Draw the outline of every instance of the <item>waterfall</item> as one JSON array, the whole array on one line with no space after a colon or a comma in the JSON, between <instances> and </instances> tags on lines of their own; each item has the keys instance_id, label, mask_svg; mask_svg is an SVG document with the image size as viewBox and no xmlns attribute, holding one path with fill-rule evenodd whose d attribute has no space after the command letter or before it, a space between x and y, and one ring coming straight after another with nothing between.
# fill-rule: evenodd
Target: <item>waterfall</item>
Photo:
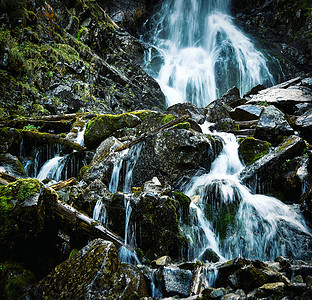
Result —
<instances>
[{"instance_id":1,"label":"waterfall","mask_svg":"<svg viewBox=\"0 0 312 300\"><path fill-rule=\"evenodd\" d=\"M185 193L193 199L189 209L194 221L189 231L194 233L187 236L190 241L189 259L193 259L197 257L204 260L208 257L209 261L217 255L219 260L230 259L240 256L252 259L271 260L280 255L301 258L304 254L302 248L297 246L307 238L311 238L311 234L306 225L302 215L296 212L294 207L285 204L273 197L251 193L248 188L239 182L239 174L243 168L238 155L238 145L234 135L226 133L213 133L223 138L223 150L213 163L209 173L194 177L183 187Z\"/></svg>"},{"instance_id":2,"label":"waterfall","mask_svg":"<svg viewBox=\"0 0 312 300\"><path fill-rule=\"evenodd\" d=\"M184 102L190 102L202 108L223 94L234 85L244 94L257 84L271 85L275 83L274 79L269 70L265 56L257 50L249 38L239 29L235 25L230 14L230 0L167 0L163 5L160 12L154 16L153 29L149 33L147 39L152 46L150 51L146 56L145 68L152 76L156 78L166 96L168 105Z\"/></svg>"}]
</instances>

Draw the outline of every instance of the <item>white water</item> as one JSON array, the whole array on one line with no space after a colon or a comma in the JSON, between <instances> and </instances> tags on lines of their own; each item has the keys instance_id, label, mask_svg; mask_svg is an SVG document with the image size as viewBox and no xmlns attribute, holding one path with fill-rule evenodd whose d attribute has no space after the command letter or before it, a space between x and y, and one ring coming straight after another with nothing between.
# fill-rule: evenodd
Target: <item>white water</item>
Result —
<instances>
[{"instance_id":1,"label":"white water","mask_svg":"<svg viewBox=\"0 0 312 300\"><path fill-rule=\"evenodd\" d=\"M183 102L191 102L201 107L205 106L220 96L233 86L237 86L243 95L253 87L258 84L273 85L274 80L267 66L267 62L263 54L257 50L248 37L234 25L232 17L228 14L230 4L229 0L210 1L204 0L167 0L162 7L161 11L156 15L150 41L153 47L146 59L146 68L158 81L167 99L168 106Z\"/></svg>"},{"instance_id":2,"label":"white water","mask_svg":"<svg viewBox=\"0 0 312 300\"><path fill-rule=\"evenodd\" d=\"M65 165L67 156L62 156L56 155L56 156L46 162L41 168L39 173L37 177L37 179L41 180L41 181L47 178L58 181L62 180L61 179L61 175Z\"/></svg>"},{"instance_id":3,"label":"white water","mask_svg":"<svg viewBox=\"0 0 312 300\"><path fill-rule=\"evenodd\" d=\"M303 238L311 235L302 216L291 207L272 197L250 193L249 189L241 184L238 177L240 172L243 168L238 155L238 145L234 135L226 133L217 133L223 140L223 150L214 162L208 174L193 177L184 187L184 192L192 198L197 199L197 203L191 202L190 211L195 221L191 229L192 234L188 236L190 240L189 258L193 259L201 256L207 249L211 249L219 256L220 260L229 259L239 256L243 256L247 258L266 260L272 260L276 257L282 255L297 257L301 255L298 245ZM215 223L218 228L213 228L212 221L208 221L207 217L217 221L219 216L221 221ZM219 235L220 228L224 231L222 241ZM205 214L209 205L212 211ZM221 216L224 211L228 214L225 218ZM221 227L222 223L227 225L226 229Z\"/></svg>"}]
</instances>

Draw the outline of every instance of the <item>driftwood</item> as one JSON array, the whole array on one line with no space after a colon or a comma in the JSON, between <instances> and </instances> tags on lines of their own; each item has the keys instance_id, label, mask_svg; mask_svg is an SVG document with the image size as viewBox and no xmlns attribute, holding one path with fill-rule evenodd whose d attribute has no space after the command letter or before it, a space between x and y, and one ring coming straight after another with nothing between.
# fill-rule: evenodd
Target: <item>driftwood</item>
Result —
<instances>
[{"instance_id":1,"label":"driftwood","mask_svg":"<svg viewBox=\"0 0 312 300\"><path fill-rule=\"evenodd\" d=\"M74 229L77 234L85 235L92 239L96 238L100 238L111 241L117 246L126 246L129 250L134 251L134 249L130 246L125 244L123 239L100 224L93 219L83 214L74 208L67 204L59 201L57 201L55 208L55 213L60 219L64 223L65 227L69 226L70 229Z\"/></svg>"},{"instance_id":2,"label":"driftwood","mask_svg":"<svg viewBox=\"0 0 312 300\"><path fill-rule=\"evenodd\" d=\"M77 143L71 141L60 137L60 135L54 134L36 132L36 131L23 130L21 131L23 138L27 138L31 139L34 144L37 145L49 143L52 144L56 144L56 143L77 151L81 152L86 150L86 148L82 146Z\"/></svg>"},{"instance_id":3,"label":"driftwood","mask_svg":"<svg viewBox=\"0 0 312 300\"><path fill-rule=\"evenodd\" d=\"M101 6L96 3L97 9L98 9L103 13L104 17L108 23L109 23L117 30L121 29L120 28L109 16L106 12Z\"/></svg>"},{"instance_id":4,"label":"driftwood","mask_svg":"<svg viewBox=\"0 0 312 300\"><path fill-rule=\"evenodd\" d=\"M159 132L160 131L173 126L177 124L181 123L187 120L191 116L187 115L184 115L180 117L172 120L161 126L149 132L143 134L139 137L132 141L119 147L114 150L116 152L121 151L130 147L146 139L147 137Z\"/></svg>"}]
</instances>

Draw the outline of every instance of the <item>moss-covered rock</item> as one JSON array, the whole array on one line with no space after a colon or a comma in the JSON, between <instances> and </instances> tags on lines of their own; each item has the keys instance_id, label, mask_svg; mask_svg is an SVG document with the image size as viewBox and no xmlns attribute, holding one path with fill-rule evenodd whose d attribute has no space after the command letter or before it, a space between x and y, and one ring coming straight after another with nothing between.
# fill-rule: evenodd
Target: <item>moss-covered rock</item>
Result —
<instances>
[{"instance_id":1,"label":"moss-covered rock","mask_svg":"<svg viewBox=\"0 0 312 300\"><path fill-rule=\"evenodd\" d=\"M4 153L8 152L12 154L17 155L19 150L19 145L21 141L21 135L19 131L13 128L10 128L6 127L0 129L0 153Z\"/></svg>"},{"instance_id":2,"label":"moss-covered rock","mask_svg":"<svg viewBox=\"0 0 312 300\"><path fill-rule=\"evenodd\" d=\"M29 287L36 282L35 276L32 272L28 270L22 265L18 263L10 262L0 263L1 268L0 269L0 298L5 299L12 300L17 299L24 294Z\"/></svg>"},{"instance_id":3,"label":"moss-covered rock","mask_svg":"<svg viewBox=\"0 0 312 300\"><path fill-rule=\"evenodd\" d=\"M258 140L252 137L249 137L245 138L241 138L239 141L239 147L238 151L241 158L246 165L249 165L253 163L268 153L270 149L271 145L269 142L265 141Z\"/></svg>"},{"instance_id":4,"label":"moss-covered rock","mask_svg":"<svg viewBox=\"0 0 312 300\"><path fill-rule=\"evenodd\" d=\"M63 299L83 299L92 298L121 299L135 299L148 296L147 287L144 277L139 270L134 267L125 265L121 265L117 250L113 243L99 239L92 241L92 242L58 266L46 277L42 280L29 292L28 296L31 299L36 299L44 297Z\"/></svg>"},{"instance_id":5,"label":"moss-covered rock","mask_svg":"<svg viewBox=\"0 0 312 300\"><path fill-rule=\"evenodd\" d=\"M6 172L15 176L19 177L23 177L27 174L26 173L22 164L17 157L12 155L8 153L4 153L6 154L0 154L0 167L4 173L5 172Z\"/></svg>"},{"instance_id":6,"label":"moss-covered rock","mask_svg":"<svg viewBox=\"0 0 312 300\"><path fill-rule=\"evenodd\" d=\"M109 114L99 116L94 118L88 122L87 128L85 134L85 142L87 147L93 148L97 146L104 140L115 133L118 130L127 127L131 128L136 126L142 122L140 118L130 113L125 113L118 115L107 115Z\"/></svg>"}]
</instances>

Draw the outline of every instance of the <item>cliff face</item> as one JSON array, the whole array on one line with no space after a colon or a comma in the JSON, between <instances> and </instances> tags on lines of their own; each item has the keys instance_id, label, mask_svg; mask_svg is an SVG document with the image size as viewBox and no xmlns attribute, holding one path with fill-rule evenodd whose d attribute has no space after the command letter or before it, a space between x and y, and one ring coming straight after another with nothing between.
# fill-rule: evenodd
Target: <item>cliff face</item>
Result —
<instances>
[{"instance_id":1,"label":"cliff face","mask_svg":"<svg viewBox=\"0 0 312 300\"><path fill-rule=\"evenodd\" d=\"M310 1L304 0L297 1L287 0L259 0L253 1L241 0L243 1L233 0L232 5L233 15L237 17L244 29L251 34L259 37L272 47L279 59L286 62L286 72L292 75L301 71L308 73L311 71L312 63L311 57L312 55L312 6Z\"/></svg>"},{"instance_id":2,"label":"cliff face","mask_svg":"<svg viewBox=\"0 0 312 300\"><path fill-rule=\"evenodd\" d=\"M0 34L0 117L31 115L39 115L93 111L100 113L107 112L123 112L129 110L157 107L161 109L165 104L164 96L155 80L148 76L139 64L143 58L144 46L135 38L119 27L108 15L104 9L96 1L38 1L1 1Z\"/></svg>"}]
</instances>

